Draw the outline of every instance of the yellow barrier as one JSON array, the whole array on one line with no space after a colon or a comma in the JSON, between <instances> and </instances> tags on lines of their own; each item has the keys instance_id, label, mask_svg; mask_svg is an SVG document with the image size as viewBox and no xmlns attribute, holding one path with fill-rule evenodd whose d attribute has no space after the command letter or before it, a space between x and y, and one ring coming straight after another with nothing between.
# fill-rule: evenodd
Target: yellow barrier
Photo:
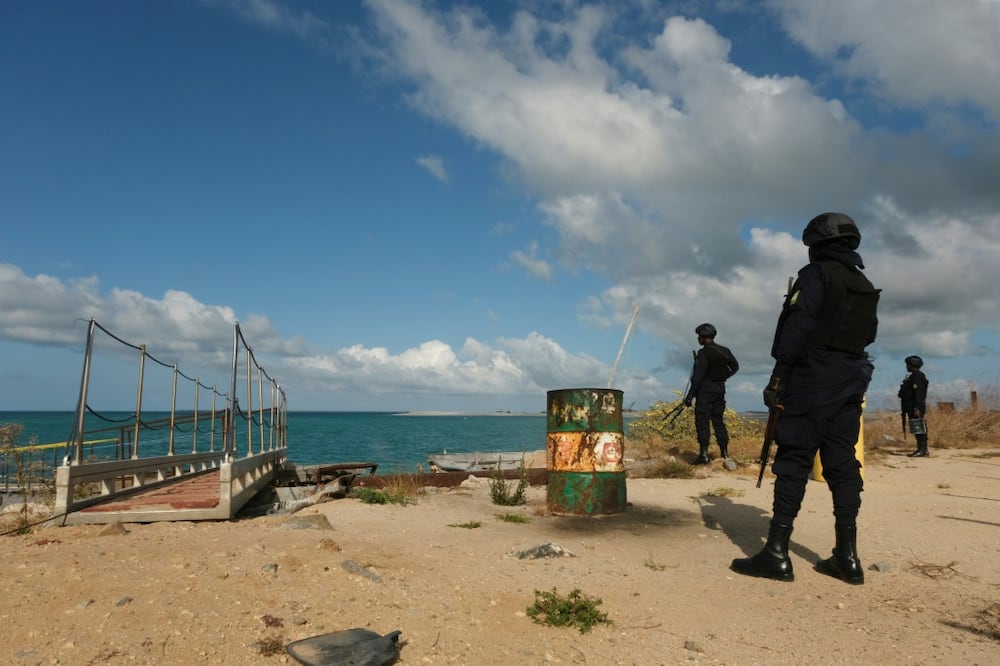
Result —
<instances>
[{"instance_id":1,"label":"yellow barrier","mask_svg":"<svg viewBox=\"0 0 1000 666\"><path fill-rule=\"evenodd\" d=\"M860 419L860 425L858 439L855 445L855 457L860 464L862 480L864 477L864 420L863 415L865 403L863 400L862 407L862 415ZM817 452L814 463L810 478L816 481L825 481L822 472L822 466L819 453Z\"/></svg>"},{"instance_id":2,"label":"yellow barrier","mask_svg":"<svg viewBox=\"0 0 1000 666\"><path fill-rule=\"evenodd\" d=\"M44 450L64 447L67 446L68 442L58 442L54 443L37 445L31 445L13 448L6 450L9 452L15 453ZM84 445L100 444L104 443L117 442L118 438L107 438L103 439L83 441Z\"/></svg>"}]
</instances>

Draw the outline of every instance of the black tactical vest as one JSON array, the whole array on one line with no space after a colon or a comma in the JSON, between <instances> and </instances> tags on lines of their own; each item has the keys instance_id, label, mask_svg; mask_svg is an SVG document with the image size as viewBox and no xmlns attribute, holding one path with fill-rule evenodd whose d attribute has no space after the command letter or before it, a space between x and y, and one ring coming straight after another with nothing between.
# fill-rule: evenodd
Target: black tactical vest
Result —
<instances>
[{"instance_id":1,"label":"black tactical vest","mask_svg":"<svg viewBox=\"0 0 1000 666\"><path fill-rule=\"evenodd\" d=\"M827 282L823 304L815 327L807 341L808 346L837 350L860 355L864 353L865 347L875 340L877 329L877 305L880 293L861 272L852 269L837 261L824 260L816 262L821 268Z\"/></svg>"},{"instance_id":2,"label":"black tactical vest","mask_svg":"<svg viewBox=\"0 0 1000 666\"><path fill-rule=\"evenodd\" d=\"M718 382L725 382L732 374L729 362L729 357L728 350L720 345L711 342L704 346L708 364L706 375L707 379Z\"/></svg>"}]
</instances>

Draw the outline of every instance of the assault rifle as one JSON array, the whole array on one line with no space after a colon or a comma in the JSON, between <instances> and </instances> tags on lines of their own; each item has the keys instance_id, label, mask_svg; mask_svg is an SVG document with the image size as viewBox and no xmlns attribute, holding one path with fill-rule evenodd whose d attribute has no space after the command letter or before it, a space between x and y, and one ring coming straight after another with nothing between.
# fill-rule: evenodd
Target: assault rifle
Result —
<instances>
[{"instance_id":1,"label":"assault rifle","mask_svg":"<svg viewBox=\"0 0 1000 666\"><path fill-rule=\"evenodd\" d=\"M760 489L762 481L770 455L770 448L775 439L777 427L781 409L780 403L769 407L769 414L765 429L764 440L761 451L760 468L756 487ZM794 283L794 278L789 276L786 292L786 299L790 297ZM774 387L776 391L780 389L781 381L779 378L776 382Z\"/></svg>"},{"instance_id":2,"label":"assault rifle","mask_svg":"<svg viewBox=\"0 0 1000 666\"><path fill-rule=\"evenodd\" d=\"M685 407L684 401L691 386L694 374L694 366L693 366L684 395L678 404L669 412L665 415L663 420L666 421L666 427L670 427L678 417ZM696 361L697 354L696 350L692 350L693 361Z\"/></svg>"},{"instance_id":3,"label":"assault rifle","mask_svg":"<svg viewBox=\"0 0 1000 666\"><path fill-rule=\"evenodd\" d=\"M756 487L760 489L762 481L770 455L770 448L775 439L778 422L781 410L779 406L770 408L767 423L765 429L763 446L761 451L760 466Z\"/></svg>"},{"instance_id":4,"label":"assault rifle","mask_svg":"<svg viewBox=\"0 0 1000 666\"><path fill-rule=\"evenodd\" d=\"M685 405L681 400L663 419L666 423L666 427L670 427L674 422L683 410Z\"/></svg>"}]
</instances>

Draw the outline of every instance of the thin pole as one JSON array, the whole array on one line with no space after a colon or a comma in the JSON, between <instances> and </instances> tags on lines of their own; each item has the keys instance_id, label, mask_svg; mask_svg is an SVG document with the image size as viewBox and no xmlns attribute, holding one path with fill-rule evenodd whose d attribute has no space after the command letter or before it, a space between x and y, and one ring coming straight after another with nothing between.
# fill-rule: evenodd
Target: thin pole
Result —
<instances>
[{"instance_id":1,"label":"thin pole","mask_svg":"<svg viewBox=\"0 0 1000 666\"><path fill-rule=\"evenodd\" d=\"M75 417L74 427L70 440L74 446L73 457L76 464L82 464L83 458L83 449L85 418L88 388L89 388L90 369L96 320L91 317L88 329L81 384ZM70 464L69 448L64 457L64 465Z\"/></svg>"}]
</instances>

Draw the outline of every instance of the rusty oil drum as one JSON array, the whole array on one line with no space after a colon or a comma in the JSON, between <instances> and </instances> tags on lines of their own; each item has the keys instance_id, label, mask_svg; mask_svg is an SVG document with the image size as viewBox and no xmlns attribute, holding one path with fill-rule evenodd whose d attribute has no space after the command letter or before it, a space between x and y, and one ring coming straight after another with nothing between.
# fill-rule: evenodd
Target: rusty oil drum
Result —
<instances>
[{"instance_id":1,"label":"rusty oil drum","mask_svg":"<svg viewBox=\"0 0 1000 666\"><path fill-rule=\"evenodd\" d=\"M611 389L578 388L555 390L547 392L547 443L546 452L548 479L547 488L548 510L554 513L581 515L604 515L624 512L627 502L626 480L623 462L624 449L623 417L622 413L623 391Z\"/></svg>"}]
</instances>

